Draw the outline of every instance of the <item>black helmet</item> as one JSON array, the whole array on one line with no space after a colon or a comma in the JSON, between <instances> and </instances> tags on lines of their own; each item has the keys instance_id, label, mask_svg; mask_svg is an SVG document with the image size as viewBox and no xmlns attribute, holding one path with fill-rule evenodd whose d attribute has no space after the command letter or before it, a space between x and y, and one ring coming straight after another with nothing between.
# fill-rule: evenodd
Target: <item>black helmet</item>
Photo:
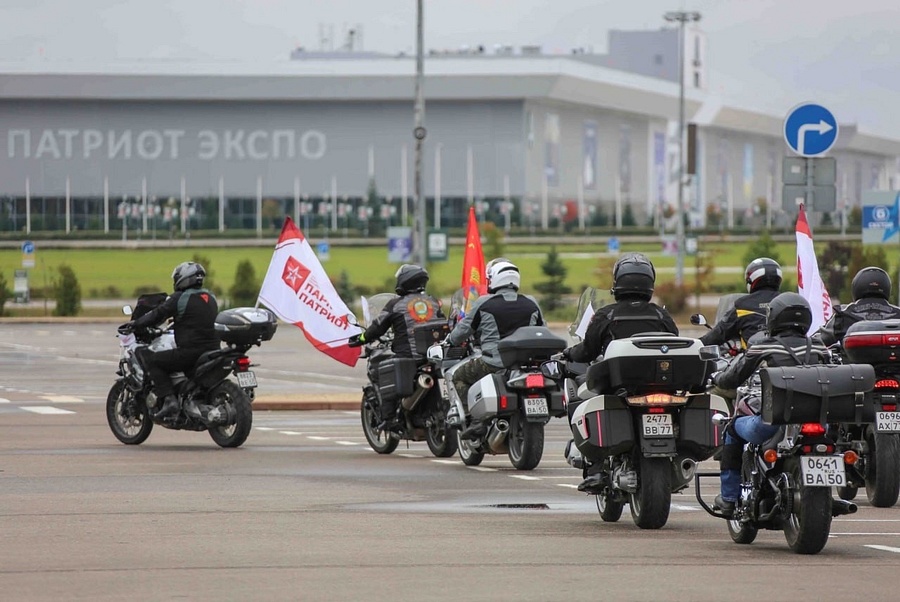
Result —
<instances>
[{"instance_id":1,"label":"black helmet","mask_svg":"<svg viewBox=\"0 0 900 602\"><path fill-rule=\"evenodd\" d=\"M404 295L413 292L418 292L424 290L429 278L427 271L423 268L417 265L411 264L402 264L395 274L396 280L395 290L398 295Z\"/></svg>"},{"instance_id":2,"label":"black helmet","mask_svg":"<svg viewBox=\"0 0 900 602\"><path fill-rule=\"evenodd\" d=\"M193 262L183 262L174 269L172 275L174 290L181 291L193 288L198 288L202 287L206 272L201 264Z\"/></svg>"},{"instance_id":3,"label":"black helmet","mask_svg":"<svg viewBox=\"0 0 900 602\"><path fill-rule=\"evenodd\" d=\"M644 299L649 301L652 297L655 281L655 270L649 259L641 253L630 253L625 255L616 262L613 271L613 286L611 291L617 301L621 297L635 297Z\"/></svg>"},{"instance_id":4,"label":"black helmet","mask_svg":"<svg viewBox=\"0 0 900 602\"><path fill-rule=\"evenodd\" d=\"M766 327L769 335L773 336L785 332L791 332L805 336L812 323L812 315L810 306L806 299L798 293L786 292L778 295L770 302L768 306Z\"/></svg>"},{"instance_id":5,"label":"black helmet","mask_svg":"<svg viewBox=\"0 0 900 602\"><path fill-rule=\"evenodd\" d=\"M891 279L885 270L874 266L870 266L862 269L855 275L851 283L851 291L854 302L867 297L877 297L886 300L889 298L892 285Z\"/></svg>"},{"instance_id":6,"label":"black helmet","mask_svg":"<svg viewBox=\"0 0 900 602\"><path fill-rule=\"evenodd\" d=\"M763 257L752 260L745 269L745 278L748 292L763 288L768 288L774 290L778 290L782 282L782 271L780 265L774 260L766 257Z\"/></svg>"}]
</instances>

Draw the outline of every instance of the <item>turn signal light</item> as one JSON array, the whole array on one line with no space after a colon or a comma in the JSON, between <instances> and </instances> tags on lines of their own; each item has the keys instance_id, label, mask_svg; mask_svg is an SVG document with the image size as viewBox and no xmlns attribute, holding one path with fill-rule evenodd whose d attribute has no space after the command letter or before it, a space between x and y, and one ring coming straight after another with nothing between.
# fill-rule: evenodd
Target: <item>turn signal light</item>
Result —
<instances>
[{"instance_id":1,"label":"turn signal light","mask_svg":"<svg viewBox=\"0 0 900 602\"><path fill-rule=\"evenodd\" d=\"M774 463L777 459L778 455L777 450L773 449L767 449L763 455L763 459L768 463Z\"/></svg>"},{"instance_id":2,"label":"turn signal light","mask_svg":"<svg viewBox=\"0 0 900 602\"><path fill-rule=\"evenodd\" d=\"M635 405L650 405L673 404L683 404L687 403L688 398L683 396L679 396L662 393L655 393L642 396L627 397L626 400L628 404Z\"/></svg>"},{"instance_id":3,"label":"turn signal light","mask_svg":"<svg viewBox=\"0 0 900 602\"><path fill-rule=\"evenodd\" d=\"M825 434L825 427L818 423L806 423L801 426L800 431L802 435L809 436L821 436Z\"/></svg>"},{"instance_id":4,"label":"turn signal light","mask_svg":"<svg viewBox=\"0 0 900 602\"><path fill-rule=\"evenodd\" d=\"M858 461L859 457L857 453L853 450L849 450L843 453L844 462L849 465L854 465Z\"/></svg>"}]
</instances>

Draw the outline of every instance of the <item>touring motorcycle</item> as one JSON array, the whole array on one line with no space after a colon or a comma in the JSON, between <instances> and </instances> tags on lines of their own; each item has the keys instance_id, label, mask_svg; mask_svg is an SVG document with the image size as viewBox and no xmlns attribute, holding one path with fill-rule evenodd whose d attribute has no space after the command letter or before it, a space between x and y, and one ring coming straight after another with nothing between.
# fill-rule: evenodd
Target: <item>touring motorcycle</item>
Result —
<instances>
[{"instance_id":1,"label":"touring motorcycle","mask_svg":"<svg viewBox=\"0 0 900 602\"><path fill-rule=\"evenodd\" d=\"M446 416L449 406L440 358L429 353L427 358L396 358L391 351L392 330L379 340L367 342L364 347L369 381L363 390L361 406L361 421L364 434L371 448L379 454L391 454L401 441L425 441L430 451L437 457L449 457L457 452L456 439L447 429ZM446 320L434 320L418 326L411 333L417 349L440 348L440 344L450 330ZM381 403L384 396L399 398L400 428L393 430L379 428L382 422ZM376 316L387 303L397 295L389 293L381 293L366 299L366 316Z\"/></svg>"},{"instance_id":2,"label":"touring motorcycle","mask_svg":"<svg viewBox=\"0 0 900 602\"><path fill-rule=\"evenodd\" d=\"M720 413L727 415L728 409L722 397L706 393L705 387L712 362L718 355L716 347L704 347L699 340L665 333L647 333L611 341L600 359L587 367L557 358L542 365L543 375L563 381L563 394L573 438L566 450L566 458L572 466L583 470L591 465L589 474L598 476L597 486L592 489L601 519L608 522L618 521L628 502L634 524L643 529L659 529L667 523L672 495L688 487L694 475L697 463L712 456L722 433L711 418ZM595 292L588 288L579 304L580 311L594 310L585 300L595 298ZM575 324L586 324L586 317L576 317ZM578 328L570 330L578 338Z\"/></svg>"},{"instance_id":3,"label":"touring motorcycle","mask_svg":"<svg viewBox=\"0 0 900 602\"><path fill-rule=\"evenodd\" d=\"M712 515L727 520L729 534L736 544L751 544L761 529L782 530L792 552L814 555L823 549L829 536L832 517L856 512L856 505L848 501L832 499L831 487L846 487L848 474L860 457L852 450L841 451L827 431L825 423L845 419L857 412L866 391L871 390L875 379L873 367L864 365L812 365L760 369L762 397L761 414L764 422L781 426L772 438L760 445L746 445L743 453L741 494L731 515L722 514L703 500L700 487L702 477L720 478L720 473L699 473L695 475L696 497L703 508ZM728 428L729 419L722 415L715 419L723 428Z\"/></svg>"},{"instance_id":4,"label":"touring motorcycle","mask_svg":"<svg viewBox=\"0 0 900 602\"><path fill-rule=\"evenodd\" d=\"M203 354L192 369L172 375L175 392L181 403L181 410L176 416L162 417L157 416L161 404L136 350L146 347L153 352L175 348L174 332L165 328L140 328L133 331L127 325L119 326L118 335L121 351L116 380L107 396L106 413L109 427L117 440L129 445L139 445L148 438L155 424L174 430L208 431L212 439L221 447L238 447L245 442L252 428L252 401L257 383L255 375L249 368L254 365L246 354L250 348L272 338L278 324L272 312L259 308L236 308L220 312L216 319L215 328L225 346ZM130 306L123 307L123 313L136 319L167 299L165 292L140 296L134 312ZM233 374L238 382L229 379Z\"/></svg>"}]
</instances>

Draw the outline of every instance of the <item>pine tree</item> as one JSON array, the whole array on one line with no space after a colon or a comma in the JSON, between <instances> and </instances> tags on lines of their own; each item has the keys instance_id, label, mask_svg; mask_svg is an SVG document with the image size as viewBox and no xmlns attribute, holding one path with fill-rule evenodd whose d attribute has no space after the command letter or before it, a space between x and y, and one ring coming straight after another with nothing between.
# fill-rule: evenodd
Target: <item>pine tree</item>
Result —
<instances>
[{"instance_id":1,"label":"pine tree","mask_svg":"<svg viewBox=\"0 0 900 602\"><path fill-rule=\"evenodd\" d=\"M249 260L245 260L238 263L236 270L234 283L229 290L229 296L231 305L235 307L255 306L260 290L260 284L256 276L255 270L252 264Z\"/></svg>"},{"instance_id":2,"label":"pine tree","mask_svg":"<svg viewBox=\"0 0 900 602\"><path fill-rule=\"evenodd\" d=\"M59 279L54 284L54 295L56 302L56 307L54 311L54 315L59 316L75 316L80 312L81 306L81 288L73 269L65 263L58 267Z\"/></svg>"},{"instance_id":3,"label":"pine tree","mask_svg":"<svg viewBox=\"0 0 900 602\"><path fill-rule=\"evenodd\" d=\"M571 292L571 288L564 284L567 273L567 269L560 259L555 246L553 246L547 256L546 261L541 264L542 271L549 279L535 285L536 290L543 294L541 299L542 307L545 311L552 311L563 305L562 296Z\"/></svg>"}]
</instances>

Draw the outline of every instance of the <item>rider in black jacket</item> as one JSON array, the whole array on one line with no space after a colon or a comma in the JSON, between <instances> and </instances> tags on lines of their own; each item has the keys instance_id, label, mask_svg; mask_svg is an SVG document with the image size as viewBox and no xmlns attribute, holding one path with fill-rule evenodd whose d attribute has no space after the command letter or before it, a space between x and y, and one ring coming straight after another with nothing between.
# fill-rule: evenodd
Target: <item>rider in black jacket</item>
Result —
<instances>
[{"instance_id":1,"label":"rider in black jacket","mask_svg":"<svg viewBox=\"0 0 900 602\"><path fill-rule=\"evenodd\" d=\"M395 273L396 281L395 290L398 296L387 303L379 314L362 334L352 336L349 340L350 346L358 346L381 337L389 331L393 329L393 338L391 348L395 357L423 359L426 349L417 349L411 332L415 326L435 320L445 321L445 317L441 309L440 301L425 292L429 277L428 271L418 265L404 264ZM377 428L388 429L400 426L401 422L396 415L400 401L396 398L382 398L380 406L382 423ZM373 383L378 383L377 365L370 364L369 380Z\"/></svg>"},{"instance_id":2,"label":"rider in black jacket","mask_svg":"<svg viewBox=\"0 0 900 602\"><path fill-rule=\"evenodd\" d=\"M720 345L730 340L740 338L742 348L747 348L749 339L755 334L766 329L766 314L769 303L778 295L782 280L782 271L780 265L772 259L763 257L751 261L745 270L745 278L748 294L738 298L734 303L734 307L730 309L719 323L700 338L704 345Z\"/></svg>"},{"instance_id":3,"label":"rider in black jacket","mask_svg":"<svg viewBox=\"0 0 900 602\"><path fill-rule=\"evenodd\" d=\"M212 292L202 287L206 272L201 264L193 262L185 262L177 265L172 274L174 291L163 303L139 318L129 323L130 328L154 326L172 318L176 345L176 349L153 352L146 347L140 349L139 354L154 384L157 397L164 402L156 416L167 417L176 414L180 408L170 375L174 372L191 370L202 353L220 348L220 340L215 330L215 320L218 313L217 301ZM200 415L195 405L187 408L188 413Z\"/></svg>"},{"instance_id":4,"label":"rider in black jacket","mask_svg":"<svg viewBox=\"0 0 900 602\"><path fill-rule=\"evenodd\" d=\"M857 322L865 320L883 320L900 318L900 309L888 302L892 285L891 280L886 271L877 267L871 266L862 269L856 274L851 283L851 293L853 297L853 302L845 306L835 308L835 313L831 318L817 333L823 343L830 346L836 342L842 340L849 326Z\"/></svg>"},{"instance_id":5,"label":"rider in black jacket","mask_svg":"<svg viewBox=\"0 0 900 602\"><path fill-rule=\"evenodd\" d=\"M714 384L724 389L734 389L740 387L736 412L738 416L726 432L724 444L719 457L721 473L721 493L715 498L714 507L725 515L733 513L740 492L743 443L763 443L774 435L780 427L764 423L759 415L761 402L761 381L757 372L762 367L793 366L826 363L828 359L828 350L820 343L805 336L813 320L808 302L798 293L789 292L780 294L769 303L766 326L768 336L752 344L742 356L714 378Z\"/></svg>"}]
</instances>

